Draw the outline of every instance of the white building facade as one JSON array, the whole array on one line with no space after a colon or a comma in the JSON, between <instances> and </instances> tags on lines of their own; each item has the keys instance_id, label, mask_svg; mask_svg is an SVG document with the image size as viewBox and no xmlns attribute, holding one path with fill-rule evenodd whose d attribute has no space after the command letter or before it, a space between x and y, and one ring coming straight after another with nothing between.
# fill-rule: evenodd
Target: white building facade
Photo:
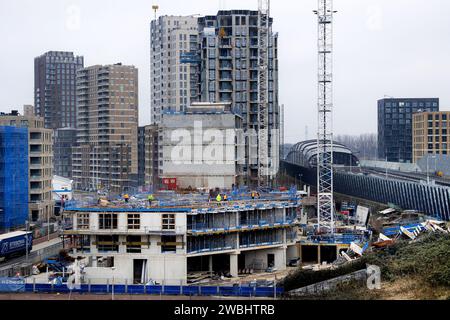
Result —
<instances>
[{"instance_id":1,"label":"white building facade","mask_svg":"<svg viewBox=\"0 0 450 320\"><path fill-rule=\"evenodd\" d=\"M217 188L224 189L230 189L234 186L243 184L243 168L245 151L242 130L242 117L232 112L229 104L196 103L188 107L185 112L166 113L161 124L163 161L161 178L177 179L177 187L185 189L189 187L196 188L213 189Z\"/></svg>"},{"instance_id":2,"label":"white building facade","mask_svg":"<svg viewBox=\"0 0 450 320\"><path fill-rule=\"evenodd\" d=\"M198 27L197 18L193 16L162 16L151 22L151 118L153 124L158 124L162 119L164 110L179 111L183 110L193 102L198 101L198 66L191 64L181 63L181 59L182 55L198 51Z\"/></svg>"}]
</instances>

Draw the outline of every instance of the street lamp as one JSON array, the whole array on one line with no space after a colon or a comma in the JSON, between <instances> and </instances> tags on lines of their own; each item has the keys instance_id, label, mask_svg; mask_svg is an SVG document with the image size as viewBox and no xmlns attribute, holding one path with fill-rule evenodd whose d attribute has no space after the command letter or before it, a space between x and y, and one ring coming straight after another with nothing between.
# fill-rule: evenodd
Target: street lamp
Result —
<instances>
[{"instance_id":1,"label":"street lamp","mask_svg":"<svg viewBox=\"0 0 450 320\"><path fill-rule=\"evenodd\" d=\"M48 207L47 209L47 233L48 233L47 237L47 241L50 241L50 211Z\"/></svg>"},{"instance_id":2,"label":"street lamp","mask_svg":"<svg viewBox=\"0 0 450 320\"><path fill-rule=\"evenodd\" d=\"M28 264L29 247L29 237L28 233L29 225L29 221L27 220L25 221L26 229L26 264Z\"/></svg>"},{"instance_id":3,"label":"street lamp","mask_svg":"<svg viewBox=\"0 0 450 320\"><path fill-rule=\"evenodd\" d=\"M427 159L427 184L430 184L429 167L429 160L430 156L428 154ZM431 156L435 161L435 171L437 171L437 162L436 155Z\"/></svg>"}]
</instances>

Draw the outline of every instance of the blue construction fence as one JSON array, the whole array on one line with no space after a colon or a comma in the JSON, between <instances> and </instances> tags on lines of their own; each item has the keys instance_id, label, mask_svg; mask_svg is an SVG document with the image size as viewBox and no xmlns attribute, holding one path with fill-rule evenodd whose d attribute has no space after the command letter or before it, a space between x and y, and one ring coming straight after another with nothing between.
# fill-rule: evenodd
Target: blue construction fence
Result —
<instances>
[{"instance_id":1,"label":"blue construction fence","mask_svg":"<svg viewBox=\"0 0 450 320\"><path fill-rule=\"evenodd\" d=\"M148 295L211 296L225 296L248 297L276 297L282 295L284 291L282 287L270 286L272 287L242 286L193 286L171 285L144 285L104 284L84 284L80 285L79 289L70 290L66 284L43 283L26 283L25 278L21 277L7 278L9 277L0 277L0 293L18 293L22 292L45 293L80 293L103 294L113 294Z\"/></svg>"},{"instance_id":2,"label":"blue construction fence","mask_svg":"<svg viewBox=\"0 0 450 320\"><path fill-rule=\"evenodd\" d=\"M112 294L113 292L118 295L122 294L139 295L163 295L186 296L225 296L248 297L277 297L283 294L284 291L282 287L267 287L245 286L192 286L150 285L139 285L107 284L82 284L79 289L70 290L65 284L60 285L52 284L26 283L24 287L24 292L45 293L70 293Z\"/></svg>"},{"instance_id":3,"label":"blue construction fence","mask_svg":"<svg viewBox=\"0 0 450 320\"><path fill-rule=\"evenodd\" d=\"M8 277L0 277L0 293L5 292L10 293L14 293L25 292L26 288L25 278L21 277L10 278Z\"/></svg>"}]
</instances>

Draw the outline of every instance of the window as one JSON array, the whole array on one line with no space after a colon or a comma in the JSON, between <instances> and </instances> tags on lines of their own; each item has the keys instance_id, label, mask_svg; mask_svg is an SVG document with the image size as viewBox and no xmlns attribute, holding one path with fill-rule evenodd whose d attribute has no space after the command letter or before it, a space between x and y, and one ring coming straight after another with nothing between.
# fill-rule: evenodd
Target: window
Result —
<instances>
[{"instance_id":1,"label":"window","mask_svg":"<svg viewBox=\"0 0 450 320\"><path fill-rule=\"evenodd\" d=\"M176 252L176 236L161 236L161 251L162 253L167 252Z\"/></svg>"},{"instance_id":2,"label":"window","mask_svg":"<svg viewBox=\"0 0 450 320\"><path fill-rule=\"evenodd\" d=\"M114 257L98 257L97 260L97 266L101 268L110 268L114 267Z\"/></svg>"},{"instance_id":3,"label":"window","mask_svg":"<svg viewBox=\"0 0 450 320\"><path fill-rule=\"evenodd\" d=\"M135 230L141 229L140 228L140 214L128 214L128 229Z\"/></svg>"},{"instance_id":4,"label":"window","mask_svg":"<svg viewBox=\"0 0 450 320\"><path fill-rule=\"evenodd\" d=\"M117 214L99 214L99 228L100 230L111 229L117 229Z\"/></svg>"},{"instance_id":5,"label":"window","mask_svg":"<svg viewBox=\"0 0 450 320\"><path fill-rule=\"evenodd\" d=\"M77 226L78 230L85 230L89 229L90 222L89 218L89 214L82 213L84 214L78 214L77 219Z\"/></svg>"},{"instance_id":6,"label":"window","mask_svg":"<svg viewBox=\"0 0 450 320\"><path fill-rule=\"evenodd\" d=\"M175 214L163 214L162 217L162 229L165 230L175 230Z\"/></svg>"},{"instance_id":7,"label":"window","mask_svg":"<svg viewBox=\"0 0 450 320\"><path fill-rule=\"evenodd\" d=\"M90 253L91 240L89 235L79 235L77 241L77 250L82 253Z\"/></svg>"},{"instance_id":8,"label":"window","mask_svg":"<svg viewBox=\"0 0 450 320\"><path fill-rule=\"evenodd\" d=\"M97 248L99 252L118 252L119 244L119 240L117 235L101 235L97 236Z\"/></svg>"},{"instance_id":9,"label":"window","mask_svg":"<svg viewBox=\"0 0 450 320\"><path fill-rule=\"evenodd\" d=\"M141 236L127 236L127 253L141 253Z\"/></svg>"}]
</instances>

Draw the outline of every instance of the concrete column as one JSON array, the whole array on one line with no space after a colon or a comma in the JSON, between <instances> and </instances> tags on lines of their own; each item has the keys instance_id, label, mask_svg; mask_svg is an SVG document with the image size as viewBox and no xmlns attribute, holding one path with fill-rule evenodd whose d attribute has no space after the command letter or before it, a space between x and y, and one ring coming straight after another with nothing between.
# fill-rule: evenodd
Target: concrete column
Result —
<instances>
[{"instance_id":1,"label":"concrete column","mask_svg":"<svg viewBox=\"0 0 450 320\"><path fill-rule=\"evenodd\" d=\"M232 277L238 277L238 255L236 254L230 254L230 273Z\"/></svg>"},{"instance_id":2,"label":"concrete column","mask_svg":"<svg viewBox=\"0 0 450 320\"><path fill-rule=\"evenodd\" d=\"M213 257L211 254L209 257L209 271L212 276L213 270Z\"/></svg>"},{"instance_id":3,"label":"concrete column","mask_svg":"<svg viewBox=\"0 0 450 320\"><path fill-rule=\"evenodd\" d=\"M321 247L319 244L317 247L317 254L318 260L318 264L321 264Z\"/></svg>"}]
</instances>

